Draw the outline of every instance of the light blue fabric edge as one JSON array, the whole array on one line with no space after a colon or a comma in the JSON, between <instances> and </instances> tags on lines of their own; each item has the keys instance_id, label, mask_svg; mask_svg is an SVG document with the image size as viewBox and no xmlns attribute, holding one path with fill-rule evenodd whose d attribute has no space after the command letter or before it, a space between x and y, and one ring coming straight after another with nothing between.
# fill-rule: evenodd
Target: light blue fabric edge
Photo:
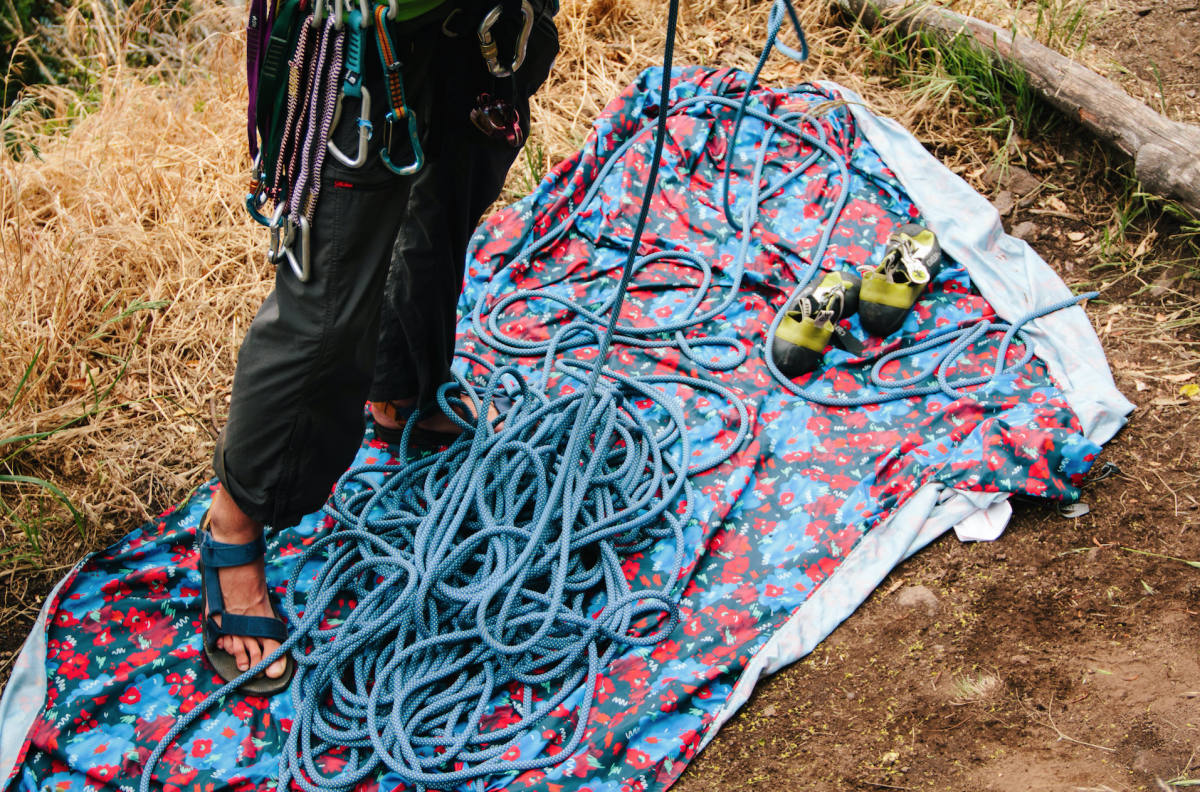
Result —
<instances>
[{"instance_id":1,"label":"light blue fabric edge","mask_svg":"<svg viewBox=\"0 0 1200 792\"><path fill-rule=\"evenodd\" d=\"M91 556L76 564L54 587L46 598L35 622L14 663L13 669L0 700L0 780L0 789L7 788L12 779L21 751L45 700L47 682L46 665L47 646L46 629L50 606L56 599L62 588Z\"/></svg>"}]
</instances>

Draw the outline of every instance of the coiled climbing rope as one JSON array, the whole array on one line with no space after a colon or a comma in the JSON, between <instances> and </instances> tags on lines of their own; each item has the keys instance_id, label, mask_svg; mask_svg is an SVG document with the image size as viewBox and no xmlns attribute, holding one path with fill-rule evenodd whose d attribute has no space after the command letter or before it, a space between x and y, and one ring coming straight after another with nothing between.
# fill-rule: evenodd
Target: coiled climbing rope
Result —
<instances>
[{"instance_id":1,"label":"coiled climbing rope","mask_svg":"<svg viewBox=\"0 0 1200 792\"><path fill-rule=\"evenodd\" d=\"M750 94L773 47L801 60L807 49L790 0L776 0L769 17L767 44L741 100L704 95L669 103L678 0L671 0L657 118L610 154L577 210L517 255L519 265L567 233L627 151L653 133L654 150L642 204L617 287L599 306L588 307L546 289L481 295L470 315L475 333L484 344L511 357L543 357L539 373L492 364L472 353L461 353L488 372L486 385L474 385L460 375L439 390L436 407L464 427L463 437L443 451L408 462L408 440L419 415L408 420L395 464L362 464L343 475L325 509L336 525L296 559L283 604L294 633L280 648L180 718L145 763L140 790L148 792L153 769L166 747L212 704L288 651L298 663L292 690L295 717L280 759L279 789L348 790L385 768L422 790L554 765L575 752L586 733L598 677L622 647L655 644L679 623L676 585L690 550L683 538L695 507L689 477L720 464L739 448L750 429L746 406L736 393L714 382L680 375L627 376L605 366L611 344L675 349L702 368L721 372L743 364L748 351L738 338L686 334L727 310L740 293L760 205L823 157L834 163L841 188L796 293L808 283L821 265L848 196L849 166L809 111L774 114L753 105ZM742 238L726 283L717 283L707 259L684 249L637 256L661 162L668 117L704 103L737 109L729 153L745 118L759 119L766 129L738 207L731 202L732 155L722 184L724 216ZM978 324L934 335L917 345L887 354L876 363L871 382L885 392L843 401L807 391L784 378L768 354L779 318L768 332L764 356L777 381L797 396L819 404L849 406L980 385L1016 368L1004 365L1008 345L1021 334L1027 362L1033 350L1020 329L1032 316L1009 325ZM701 284L675 320L645 328L618 323L625 295L638 270L665 259L700 270ZM739 414L736 440L718 453L694 461L682 404L668 392L674 385L707 391ZM515 302L548 299L576 316L543 342L504 334L499 319ZM985 334L1005 330L993 375L949 382L950 363ZM770 139L783 131L812 147L802 163L761 188ZM630 554L654 550L660 584L633 591L621 566ZM947 347L941 357L906 381L884 382L878 372L890 361ZM549 716L562 718L566 732L558 751L549 756L540 727ZM801 40L801 52L777 44L777 34L789 16ZM555 376L584 383L583 389L548 394ZM513 404L501 419L488 420L490 404L501 398ZM563 353L586 346L599 348L589 359L563 357ZM713 288L725 292L711 309L700 309ZM466 422L454 410L468 406L480 418ZM512 714L498 717L495 708L512 701ZM650 400L659 410L638 409L632 401ZM730 350L720 357L700 353L713 347ZM921 384L936 372L937 385Z\"/></svg>"}]
</instances>

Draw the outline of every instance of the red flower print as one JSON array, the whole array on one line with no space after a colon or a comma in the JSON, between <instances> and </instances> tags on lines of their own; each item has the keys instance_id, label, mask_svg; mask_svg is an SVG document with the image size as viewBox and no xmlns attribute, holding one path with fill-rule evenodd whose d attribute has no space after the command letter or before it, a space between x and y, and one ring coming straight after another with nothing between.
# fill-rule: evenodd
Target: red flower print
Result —
<instances>
[{"instance_id":1,"label":"red flower print","mask_svg":"<svg viewBox=\"0 0 1200 792\"><path fill-rule=\"evenodd\" d=\"M61 665L60 664L57 674L68 679L82 679L88 676L87 666L89 661L86 655L76 655Z\"/></svg>"},{"instance_id":2,"label":"red flower print","mask_svg":"<svg viewBox=\"0 0 1200 792\"><path fill-rule=\"evenodd\" d=\"M638 769L645 769L651 766L653 763L649 756L640 750L631 748L626 753L626 760L629 764Z\"/></svg>"}]
</instances>

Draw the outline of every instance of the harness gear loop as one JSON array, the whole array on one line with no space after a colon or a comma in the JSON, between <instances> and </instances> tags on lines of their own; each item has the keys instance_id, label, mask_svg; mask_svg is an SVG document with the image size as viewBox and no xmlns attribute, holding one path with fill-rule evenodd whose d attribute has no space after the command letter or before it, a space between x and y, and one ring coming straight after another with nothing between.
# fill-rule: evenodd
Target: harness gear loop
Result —
<instances>
[{"instance_id":1,"label":"harness gear loop","mask_svg":"<svg viewBox=\"0 0 1200 792\"><path fill-rule=\"evenodd\" d=\"M382 6L375 6L376 40L381 62L387 79L390 112L386 116L388 128L386 146L381 149L380 156L386 166L394 173L405 176L413 174L420 170L424 163L424 156L420 143L415 115L406 106L401 70L403 65L399 60L385 21L392 12ZM414 156L413 162L408 165L398 167L391 161L392 131L395 123L407 119L407 129Z\"/></svg>"},{"instance_id":2,"label":"harness gear loop","mask_svg":"<svg viewBox=\"0 0 1200 792\"><path fill-rule=\"evenodd\" d=\"M443 22L441 29L443 34L451 38L457 37L460 34L449 27L451 21L457 16L463 12L463 8L459 7L452 10Z\"/></svg>"},{"instance_id":3,"label":"harness gear loop","mask_svg":"<svg viewBox=\"0 0 1200 792\"><path fill-rule=\"evenodd\" d=\"M517 42L514 58L510 68L503 67L499 62L498 47L490 31L502 14L504 9L503 5L496 5L484 18L479 25L478 32L481 53L492 75L502 78L510 76L522 66L525 60L528 42L532 28L534 15L532 6L529 0L521 0L521 11L523 18L523 26Z\"/></svg>"}]
</instances>

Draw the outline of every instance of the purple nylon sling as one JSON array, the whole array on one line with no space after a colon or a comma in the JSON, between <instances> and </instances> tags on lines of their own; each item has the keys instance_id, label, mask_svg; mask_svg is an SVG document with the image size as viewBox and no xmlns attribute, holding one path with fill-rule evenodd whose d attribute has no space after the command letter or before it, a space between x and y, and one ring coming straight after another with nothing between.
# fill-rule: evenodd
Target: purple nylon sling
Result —
<instances>
[{"instance_id":1,"label":"purple nylon sling","mask_svg":"<svg viewBox=\"0 0 1200 792\"><path fill-rule=\"evenodd\" d=\"M256 112L259 75L274 20L274 3L270 0L251 0L247 28L247 48L246 52L247 82L249 93L247 124L249 151L252 159L257 158L259 150Z\"/></svg>"}]
</instances>

